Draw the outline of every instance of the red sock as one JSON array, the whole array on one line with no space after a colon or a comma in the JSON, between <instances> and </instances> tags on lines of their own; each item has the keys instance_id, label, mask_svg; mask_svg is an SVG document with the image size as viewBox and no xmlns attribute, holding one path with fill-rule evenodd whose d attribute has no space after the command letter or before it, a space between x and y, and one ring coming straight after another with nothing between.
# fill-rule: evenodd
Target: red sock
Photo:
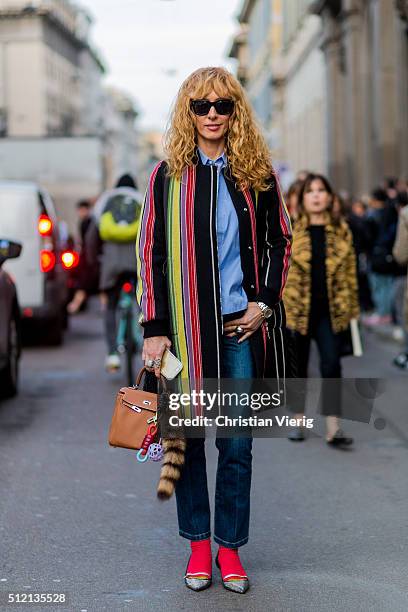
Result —
<instances>
[{"instance_id":1,"label":"red sock","mask_svg":"<svg viewBox=\"0 0 408 612\"><path fill-rule=\"evenodd\" d=\"M212 565L211 542L210 537L208 539L190 542L191 546L191 554L186 572L186 576L198 578L202 577L205 578L210 578L212 573Z\"/></svg>"},{"instance_id":2,"label":"red sock","mask_svg":"<svg viewBox=\"0 0 408 612\"><path fill-rule=\"evenodd\" d=\"M218 557L222 578L224 580L232 580L236 579L241 580L248 577L241 563L238 552L238 549L233 549L220 546L219 548Z\"/></svg>"}]
</instances>

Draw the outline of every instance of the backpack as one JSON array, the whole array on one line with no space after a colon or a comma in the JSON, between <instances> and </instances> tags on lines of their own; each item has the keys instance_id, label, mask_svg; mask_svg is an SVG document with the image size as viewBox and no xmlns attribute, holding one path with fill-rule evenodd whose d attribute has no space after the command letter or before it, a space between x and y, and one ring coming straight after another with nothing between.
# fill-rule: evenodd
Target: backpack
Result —
<instances>
[{"instance_id":1,"label":"backpack","mask_svg":"<svg viewBox=\"0 0 408 612\"><path fill-rule=\"evenodd\" d=\"M99 233L101 240L110 242L125 243L134 241L136 239L141 211L141 203L132 195L118 192L111 195L106 202L101 216L99 222Z\"/></svg>"}]
</instances>

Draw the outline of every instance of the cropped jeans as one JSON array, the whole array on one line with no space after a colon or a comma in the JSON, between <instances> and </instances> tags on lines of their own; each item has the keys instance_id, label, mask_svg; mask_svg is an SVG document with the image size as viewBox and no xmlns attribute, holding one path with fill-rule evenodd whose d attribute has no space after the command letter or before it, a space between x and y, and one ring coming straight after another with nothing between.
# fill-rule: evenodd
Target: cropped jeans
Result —
<instances>
[{"instance_id":1,"label":"cropped jeans","mask_svg":"<svg viewBox=\"0 0 408 612\"><path fill-rule=\"evenodd\" d=\"M214 520L214 539L218 544L230 548L237 548L247 543L249 528L251 476L252 468L252 437L220 438L217 431L216 446L219 452L216 478ZM177 483L175 492L176 496L179 531L181 536L191 540L208 539L211 534L211 521L206 469L205 442L204 438L187 438L185 461L180 479ZM239 379L252 379L255 375L255 368L248 339L238 345L237 337L223 336L222 353L222 378ZM239 406L234 410L240 412Z\"/></svg>"}]
</instances>

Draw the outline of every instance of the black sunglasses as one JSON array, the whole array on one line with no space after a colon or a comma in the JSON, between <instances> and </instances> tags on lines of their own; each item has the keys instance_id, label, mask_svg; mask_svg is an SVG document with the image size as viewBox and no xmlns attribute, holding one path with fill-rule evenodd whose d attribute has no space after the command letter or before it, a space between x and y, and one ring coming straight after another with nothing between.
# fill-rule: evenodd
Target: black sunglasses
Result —
<instances>
[{"instance_id":1,"label":"black sunglasses","mask_svg":"<svg viewBox=\"0 0 408 612\"><path fill-rule=\"evenodd\" d=\"M198 116L203 116L207 115L213 106L218 115L231 115L233 111L234 107L234 101L230 99L219 99L214 102L212 102L206 99L199 99L195 100L191 100L190 107L194 114Z\"/></svg>"}]
</instances>

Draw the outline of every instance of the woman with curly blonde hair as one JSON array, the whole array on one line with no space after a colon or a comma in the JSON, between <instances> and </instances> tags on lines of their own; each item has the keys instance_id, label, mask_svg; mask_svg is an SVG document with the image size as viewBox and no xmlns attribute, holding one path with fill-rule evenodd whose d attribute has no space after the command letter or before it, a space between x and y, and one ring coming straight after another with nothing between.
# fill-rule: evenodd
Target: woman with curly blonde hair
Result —
<instances>
[{"instance_id":1,"label":"woman with curly blonde hair","mask_svg":"<svg viewBox=\"0 0 408 612\"><path fill-rule=\"evenodd\" d=\"M235 77L223 68L202 68L190 75L183 83L178 94L165 140L166 160L157 164L150 177L141 218L137 247L139 285L137 293L142 313L141 322L144 329L143 357L146 366L159 377L163 352L169 347L184 365L181 375L191 388L200 388L204 379L247 379L284 376L285 352L284 334L285 322L282 294L288 272L291 247L291 228L289 218L271 162L267 146L257 126L243 90ZM203 437L188 437L184 444L166 446L158 492L161 498L169 498L175 488L180 536L191 540L191 553L185 575L186 586L197 591L210 586L212 574L210 511ZM252 436L242 437L216 438L216 445L219 452L215 498L214 539L219 545L216 562L221 572L224 588L243 594L250 585L237 550L248 541L252 451Z\"/></svg>"}]
</instances>

